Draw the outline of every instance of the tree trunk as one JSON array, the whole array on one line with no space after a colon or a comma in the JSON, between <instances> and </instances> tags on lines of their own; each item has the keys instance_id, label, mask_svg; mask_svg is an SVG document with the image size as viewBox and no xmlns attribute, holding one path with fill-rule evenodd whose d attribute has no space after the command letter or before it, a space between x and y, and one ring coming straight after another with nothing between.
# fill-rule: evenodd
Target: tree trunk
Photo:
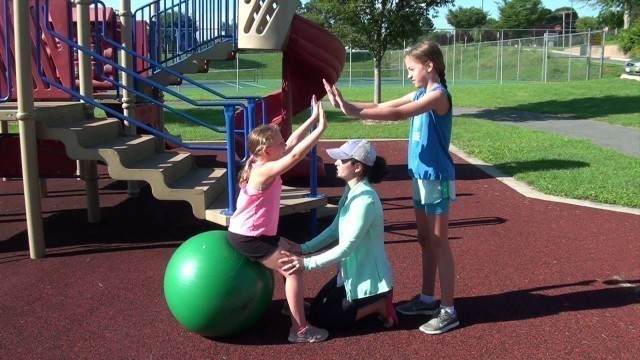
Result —
<instances>
[{"instance_id":1,"label":"tree trunk","mask_svg":"<svg viewBox=\"0 0 640 360\"><path fill-rule=\"evenodd\" d=\"M623 18L624 24L623 28L626 29L630 28L631 24L631 5L629 2L625 2L624 9L624 13Z\"/></svg>"},{"instance_id":2,"label":"tree trunk","mask_svg":"<svg viewBox=\"0 0 640 360\"><path fill-rule=\"evenodd\" d=\"M379 104L381 101L381 64L382 60L376 57L374 60L374 103Z\"/></svg>"}]
</instances>

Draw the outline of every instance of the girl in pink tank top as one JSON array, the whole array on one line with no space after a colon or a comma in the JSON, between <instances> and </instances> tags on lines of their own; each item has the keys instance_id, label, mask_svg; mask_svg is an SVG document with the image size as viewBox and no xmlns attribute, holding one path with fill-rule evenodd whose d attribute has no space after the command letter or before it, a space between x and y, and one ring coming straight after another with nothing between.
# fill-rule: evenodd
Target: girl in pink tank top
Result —
<instances>
[{"instance_id":1,"label":"girl in pink tank top","mask_svg":"<svg viewBox=\"0 0 640 360\"><path fill-rule=\"evenodd\" d=\"M282 181L280 176L304 158L317 142L327 127L327 120L321 105L313 96L313 112L309 119L304 123L285 141L277 127L269 125L259 126L249 134L248 145L251 155L244 168L239 175L240 192L238 197L236 210L230 220L228 238L231 245L240 252L265 266L282 274L285 278L285 293L291 318L291 326L288 338L289 342L315 342L325 340L328 336L328 331L311 326L307 321L304 310L303 288L303 268L290 274L281 270L281 265L277 262L282 256L281 251L291 248L285 245L288 240L279 238L276 233L278 225ZM311 126L316 123L318 127L309 133Z\"/></svg>"}]
</instances>

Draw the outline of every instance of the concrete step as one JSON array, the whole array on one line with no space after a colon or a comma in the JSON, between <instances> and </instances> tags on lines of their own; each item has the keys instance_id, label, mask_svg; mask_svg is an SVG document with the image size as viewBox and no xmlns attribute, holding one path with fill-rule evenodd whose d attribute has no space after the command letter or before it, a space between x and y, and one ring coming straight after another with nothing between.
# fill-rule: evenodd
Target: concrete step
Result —
<instances>
[{"instance_id":1,"label":"concrete step","mask_svg":"<svg viewBox=\"0 0 640 360\"><path fill-rule=\"evenodd\" d=\"M47 126L47 124L41 124L38 128L38 137L49 139L56 139L65 143L70 157L77 156L76 151L80 152L98 144L113 140L120 136L122 129L121 122L117 119L105 118L107 119L95 119L78 121L60 124L53 126Z\"/></svg>"},{"instance_id":2,"label":"concrete step","mask_svg":"<svg viewBox=\"0 0 640 360\"><path fill-rule=\"evenodd\" d=\"M185 152L165 152L161 153L155 153L131 164L125 167L126 171L126 179L120 180L148 180L158 175L162 178L164 184L170 184L183 176L195 166L192 154Z\"/></svg>"},{"instance_id":3,"label":"concrete step","mask_svg":"<svg viewBox=\"0 0 640 360\"><path fill-rule=\"evenodd\" d=\"M123 166L134 163L147 157L150 156L156 152L156 146L155 137L150 135L135 135L133 136L120 136L86 148L86 149L100 151L112 151L116 153L119 159L119 163Z\"/></svg>"}]
</instances>

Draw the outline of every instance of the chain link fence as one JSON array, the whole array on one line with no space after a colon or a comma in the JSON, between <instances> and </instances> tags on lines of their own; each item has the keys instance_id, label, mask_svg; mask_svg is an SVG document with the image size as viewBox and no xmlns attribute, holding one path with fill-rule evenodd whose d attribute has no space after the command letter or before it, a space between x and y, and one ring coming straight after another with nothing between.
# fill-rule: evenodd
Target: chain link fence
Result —
<instances>
[{"instance_id":1,"label":"chain link fence","mask_svg":"<svg viewBox=\"0 0 640 360\"><path fill-rule=\"evenodd\" d=\"M459 82L488 82L499 83L524 81L551 82L585 80L603 77L611 56L607 56L606 33L602 30L566 34L546 29L516 29L494 30L462 29L435 32L430 38L439 43L445 59L448 84ZM342 81L348 81L373 79L373 56L364 50L347 49L346 65L341 77ZM403 62L405 50L390 50L385 54L381 68L381 77L383 81L404 83L406 75ZM608 68L612 72L620 72L619 65L614 59ZM526 33L534 36L517 37Z\"/></svg>"},{"instance_id":2,"label":"chain link fence","mask_svg":"<svg viewBox=\"0 0 640 360\"><path fill-rule=\"evenodd\" d=\"M465 83L545 82L553 82L586 80L610 76L619 76L622 72L624 59L615 60L625 55L618 53L616 44L606 45L607 33L602 30L570 33L545 29L511 29L497 30L461 29L452 30L437 30L427 37L440 44L446 64L446 75L448 84ZM239 53L235 62L223 61L210 62L210 73L191 75L201 80L235 81L237 83L281 80L282 54L273 52L247 51ZM345 64L340 81L351 86L367 86L373 84L374 74L374 60L372 54L365 50L352 49L347 47ZM395 85L410 85L404 65L405 49L394 49L386 52L382 61L380 74L383 82ZM411 47L407 42L405 48Z\"/></svg>"}]
</instances>

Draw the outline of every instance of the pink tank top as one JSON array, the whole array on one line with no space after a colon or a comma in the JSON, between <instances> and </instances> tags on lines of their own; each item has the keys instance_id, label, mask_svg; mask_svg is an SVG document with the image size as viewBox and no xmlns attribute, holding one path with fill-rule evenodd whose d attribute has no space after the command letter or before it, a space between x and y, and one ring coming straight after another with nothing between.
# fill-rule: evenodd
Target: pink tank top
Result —
<instances>
[{"instance_id":1,"label":"pink tank top","mask_svg":"<svg viewBox=\"0 0 640 360\"><path fill-rule=\"evenodd\" d=\"M276 235L278 226L282 184L281 176L277 176L272 183L261 189L248 185L241 187L237 202L237 208L230 220L229 231L237 234L249 236L255 236L266 235L271 236Z\"/></svg>"}]
</instances>

